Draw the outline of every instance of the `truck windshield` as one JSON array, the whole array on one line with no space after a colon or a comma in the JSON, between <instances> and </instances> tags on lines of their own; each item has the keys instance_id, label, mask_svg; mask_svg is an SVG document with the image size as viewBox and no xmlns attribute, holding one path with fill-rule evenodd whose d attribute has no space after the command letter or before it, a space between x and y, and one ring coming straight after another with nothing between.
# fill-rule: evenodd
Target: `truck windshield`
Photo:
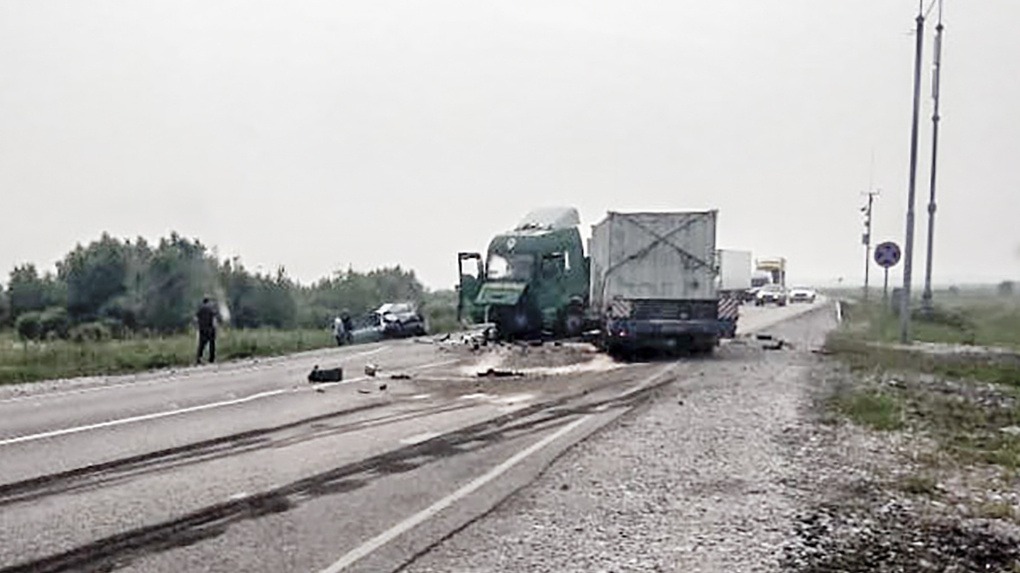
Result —
<instances>
[{"instance_id":1,"label":"truck windshield","mask_svg":"<svg viewBox=\"0 0 1020 573\"><path fill-rule=\"evenodd\" d=\"M523 254L516 254L505 256L497 254L490 254L487 267L487 278L490 280L508 280L529 281L532 275L534 260L531 255Z\"/></svg>"}]
</instances>

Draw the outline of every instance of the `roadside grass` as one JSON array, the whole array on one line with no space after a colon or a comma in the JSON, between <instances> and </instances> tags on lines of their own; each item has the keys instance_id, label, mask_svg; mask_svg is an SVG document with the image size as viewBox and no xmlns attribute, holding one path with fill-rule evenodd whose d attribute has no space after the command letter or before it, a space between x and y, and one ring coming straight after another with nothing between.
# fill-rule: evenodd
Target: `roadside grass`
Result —
<instances>
[{"instance_id":1,"label":"roadside grass","mask_svg":"<svg viewBox=\"0 0 1020 573\"><path fill-rule=\"evenodd\" d=\"M935 479L928 475L909 475L900 482L900 486L902 490L915 495L935 496L937 492L937 483Z\"/></svg>"},{"instance_id":2,"label":"roadside grass","mask_svg":"<svg viewBox=\"0 0 1020 573\"><path fill-rule=\"evenodd\" d=\"M161 337L152 337L79 343L60 340L26 344L20 341L11 333L0 333L0 384L6 384L69 377L120 374L187 365L194 363L197 339L195 333ZM279 355L333 346L335 342L328 330L222 329L217 336L217 361L225 361L248 358Z\"/></svg>"},{"instance_id":3,"label":"roadside grass","mask_svg":"<svg viewBox=\"0 0 1020 573\"><path fill-rule=\"evenodd\" d=\"M867 426L880 431L896 430L903 427L903 414L900 401L893 396L876 391L856 391L843 394L836 394L835 399L835 406L846 416L859 425Z\"/></svg>"},{"instance_id":4,"label":"roadside grass","mask_svg":"<svg viewBox=\"0 0 1020 573\"><path fill-rule=\"evenodd\" d=\"M1020 297L1013 296L1007 297L991 295L951 295L943 293L935 299L939 301L930 317L916 310L912 314L912 334L917 341L984 346L996 346L1020 350ZM898 342L900 334L900 318L879 301L872 301L868 303L856 302L846 305L845 314L855 335L875 342Z\"/></svg>"},{"instance_id":5,"label":"roadside grass","mask_svg":"<svg viewBox=\"0 0 1020 573\"><path fill-rule=\"evenodd\" d=\"M1020 298L971 295L950 300L929 318L916 317L914 335L919 341L1000 347L1001 351L933 352L929 349L889 344L898 340L899 320L879 304L847 304L844 326L829 335L825 350L850 367L856 383L839 388L831 400L832 409L858 425L882 431L909 430L932 438L938 450L932 460L947 460L957 464L989 464L1014 474L1020 467L1020 381L1020 355L1012 349L1020 349ZM927 495L933 491L923 475L908 477L901 487L908 491Z\"/></svg>"}]
</instances>

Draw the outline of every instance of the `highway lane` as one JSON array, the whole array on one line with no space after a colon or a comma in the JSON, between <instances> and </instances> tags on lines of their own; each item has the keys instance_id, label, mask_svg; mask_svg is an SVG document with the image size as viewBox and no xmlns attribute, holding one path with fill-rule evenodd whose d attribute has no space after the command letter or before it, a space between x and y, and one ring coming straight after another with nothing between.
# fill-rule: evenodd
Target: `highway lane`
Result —
<instances>
[{"instance_id":1,"label":"highway lane","mask_svg":"<svg viewBox=\"0 0 1020 573\"><path fill-rule=\"evenodd\" d=\"M299 498L321 489L314 478L310 485L298 486L310 476L328 476L338 468L357 467L369 458L422 445L431 449L457 431L526 410L530 403L494 393L472 392L452 401L440 399L431 404L438 411L402 418L390 414L391 419L365 426L346 420L338 427L324 427L320 423L290 430L278 436L268 436L246 448L244 443L194 459L171 459L166 464L146 465L123 472L105 472L63 484L42 484L38 491L28 491L1 501L4 527L0 535L0 563L11 564L87 546L95 540L201 513L204 508L250 494L282 489ZM608 398L621 385L641 384L630 374L651 367L637 364L633 369L614 370L601 376L586 373L582 382L594 391L582 395L587 399ZM379 500L388 506L399 500ZM478 441L485 446L491 438ZM598 389L612 385L612 390Z\"/></svg>"},{"instance_id":2,"label":"highway lane","mask_svg":"<svg viewBox=\"0 0 1020 573\"><path fill-rule=\"evenodd\" d=\"M265 394L293 387L294 383L301 383L314 364L339 362L357 369L372 360L389 359L396 349L415 348L399 342L362 348L353 347L323 350L295 356L286 360L250 361L152 373L143 379L133 376L112 377L85 387L59 388L50 391L32 392L32 384L21 386L26 390L20 394L0 399L0 444L9 443L14 439L50 431L199 406L240 400L259 394Z\"/></svg>"},{"instance_id":3,"label":"highway lane","mask_svg":"<svg viewBox=\"0 0 1020 573\"><path fill-rule=\"evenodd\" d=\"M406 341L385 346L368 357L393 371L434 364L426 375L408 380L386 380L387 392L378 392L379 380L358 380L319 392L305 384L279 380L291 373L305 375L315 357L280 360L275 375L242 387L242 392L264 392L268 383L286 391L266 398L1 446L3 483L85 468L104 460L112 466L0 491L0 568L107 543L96 541L205 515L208 508L226 504L233 508L215 531L185 527L183 536L195 535L186 548L168 549L182 543L181 530L169 538L111 551L110 560L140 570L238 570L233 564L252 571L315 570L326 567L379 536L485 476L506 461L552 436L556 436L505 470L350 564L356 568L375 563L399 563L458 523L476 514L537 474L543 460L631 406L606 403L602 412L577 411L583 402L611 398L649 381L663 364L636 364L610 370L508 381L473 379L461 355ZM545 424L524 423L527 431L498 430L497 435L450 445L447 440L468 428L485 428L488 420L524 415L552 417ZM207 383L191 386L179 380L141 390L139 404L152 405L151 392L161 389L188 392L194 404L215 404L223 396L209 390L217 375L210 371ZM745 331L765 327L809 309L805 306L782 309L746 309ZM124 384L81 394L40 395L39 400L62 400L108 392L110 401L143 389ZM711 360L666 364L675 376L712 364ZM118 465L118 461L178 447L183 451ZM345 349L349 363L368 361L363 348ZM73 427L54 415L48 422L49 431ZM396 454L402 452L421 457L409 463ZM488 358L467 356L467 364L485 362ZM566 396L575 396L572 409L562 405ZM219 438L227 439L200 447L194 444ZM141 406L128 404L126 412L137 412ZM293 530L294 543L280 535ZM32 399L6 402L26 406ZM561 436L555 433L581 419ZM262 568L244 561L257 558ZM218 552L224 542L233 550ZM725 346L717 360L725 360Z\"/></svg>"}]
</instances>

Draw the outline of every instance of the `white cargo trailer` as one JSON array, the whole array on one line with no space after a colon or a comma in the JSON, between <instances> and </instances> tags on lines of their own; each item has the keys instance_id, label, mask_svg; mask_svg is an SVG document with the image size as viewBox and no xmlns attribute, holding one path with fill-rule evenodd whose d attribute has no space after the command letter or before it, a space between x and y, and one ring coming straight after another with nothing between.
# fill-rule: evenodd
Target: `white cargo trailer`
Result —
<instances>
[{"instance_id":1,"label":"white cargo trailer","mask_svg":"<svg viewBox=\"0 0 1020 573\"><path fill-rule=\"evenodd\" d=\"M752 253L747 251L728 249L720 249L718 253L719 275L719 290L724 292L741 293L751 288L752 262Z\"/></svg>"},{"instance_id":2,"label":"white cargo trailer","mask_svg":"<svg viewBox=\"0 0 1020 573\"><path fill-rule=\"evenodd\" d=\"M716 225L717 211L617 213L611 211L604 220L594 226L590 243L591 292L590 307L600 324L602 344L613 354L629 353L639 348L684 348L701 352L711 352L720 336L733 335L735 320L720 320L716 254Z\"/></svg>"}]
</instances>

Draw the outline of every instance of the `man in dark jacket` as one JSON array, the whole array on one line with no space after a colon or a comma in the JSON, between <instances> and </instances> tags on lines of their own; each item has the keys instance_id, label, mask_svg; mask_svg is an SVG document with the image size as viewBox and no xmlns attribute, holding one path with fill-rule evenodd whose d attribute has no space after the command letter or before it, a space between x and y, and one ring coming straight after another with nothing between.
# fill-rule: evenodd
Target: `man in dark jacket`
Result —
<instances>
[{"instance_id":1,"label":"man in dark jacket","mask_svg":"<svg viewBox=\"0 0 1020 573\"><path fill-rule=\"evenodd\" d=\"M199 331L199 339L198 348L196 356L196 364L200 364L207 343L209 347L209 362L214 363L215 357L216 322L218 318L218 310L215 304L206 296L196 314Z\"/></svg>"}]
</instances>

